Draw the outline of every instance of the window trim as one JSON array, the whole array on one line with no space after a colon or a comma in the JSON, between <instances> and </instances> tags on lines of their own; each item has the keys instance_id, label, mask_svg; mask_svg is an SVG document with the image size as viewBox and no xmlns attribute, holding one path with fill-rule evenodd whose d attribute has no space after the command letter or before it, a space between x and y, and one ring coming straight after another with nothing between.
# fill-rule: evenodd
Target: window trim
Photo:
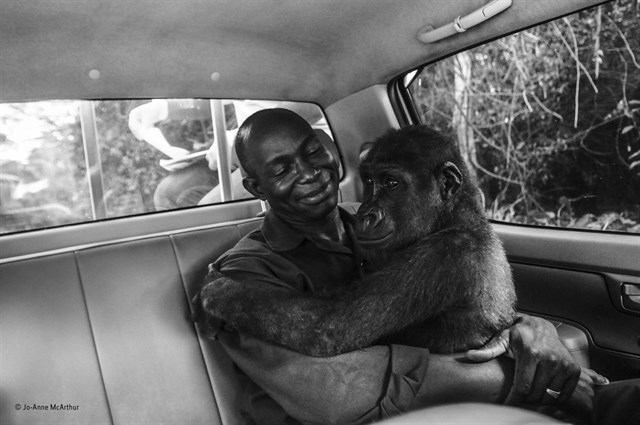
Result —
<instances>
[{"instance_id":1,"label":"window trim","mask_svg":"<svg viewBox=\"0 0 640 425\"><path fill-rule=\"evenodd\" d=\"M88 181L92 213L92 217L93 221L107 218L106 202L104 194L103 174L102 170L100 153L99 138L97 130L94 101L82 101L79 102L79 111L83 141L84 153L86 169L86 176Z\"/></svg>"},{"instance_id":2,"label":"window trim","mask_svg":"<svg viewBox=\"0 0 640 425\"><path fill-rule=\"evenodd\" d=\"M217 141L217 152L218 170L219 184L221 188L221 202L223 203L233 199L231 191L231 173L230 158L227 140L224 109L221 99L209 99L212 116L212 121L215 140Z\"/></svg>"},{"instance_id":3,"label":"window trim","mask_svg":"<svg viewBox=\"0 0 640 425\"><path fill-rule=\"evenodd\" d=\"M240 201L198 206L188 208L120 217L98 221L89 221L60 226L0 235L0 264L64 252L69 252L88 247L122 242L224 225L232 222L236 224L259 217L262 210L259 199L248 199Z\"/></svg>"}]
</instances>

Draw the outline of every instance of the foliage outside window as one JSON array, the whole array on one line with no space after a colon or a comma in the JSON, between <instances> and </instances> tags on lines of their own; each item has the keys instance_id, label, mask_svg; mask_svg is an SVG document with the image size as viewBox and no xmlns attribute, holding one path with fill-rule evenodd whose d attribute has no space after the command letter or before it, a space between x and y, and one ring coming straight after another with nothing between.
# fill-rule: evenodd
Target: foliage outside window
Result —
<instances>
[{"instance_id":1,"label":"foliage outside window","mask_svg":"<svg viewBox=\"0 0 640 425\"><path fill-rule=\"evenodd\" d=\"M459 54L425 68L408 88L422 120L455 138L459 143L484 193L488 216L492 219L514 223L614 231L640 232L640 15L637 2L628 0L610 3L515 34Z\"/></svg>"}]
</instances>

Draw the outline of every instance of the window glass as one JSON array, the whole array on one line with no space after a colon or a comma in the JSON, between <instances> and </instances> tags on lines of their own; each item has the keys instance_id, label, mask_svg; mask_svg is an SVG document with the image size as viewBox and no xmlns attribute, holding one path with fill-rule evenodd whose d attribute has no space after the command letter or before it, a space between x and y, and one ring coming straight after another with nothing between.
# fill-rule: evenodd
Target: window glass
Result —
<instances>
[{"instance_id":1,"label":"window glass","mask_svg":"<svg viewBox=\"0 0 640 425\"><path fill-rule=\"evenodd\" d=\"M542 25L464 52L424 68L408 88L421 120L457 140L483 191L488 216L496 220L526 224L640 233L640 20L636 1L614 2Z\"/></svg>"},{"instance_id":2,"label":"window glass","mask_svg":"<svg viewBox=\"0 0 640 425\"><path fill-rule=\"evenodd\" d=\"M254 112L265 108L280 107L294 110L309 121L314 128L322 130L330 137L330 131L320 108L312 104L275 101L189 99L151 99L147 100L53 101L0 104L0 234L96 220L251 198L242 185L233 143L239 125ZM218 140L226 142L218 146Z\"/></svg>"},{"instance_id":3,"label":"window glass","mask_svg":"<svg viewBox=\"0 0 640 425\"><path fill-rule=\"evenodd\" d=\"M82 221L92 219L89 189L86 180L86 170L81 127L76 102L59 101L0 105L0 228L3 233Z\"/></svg>"}]
</instances>

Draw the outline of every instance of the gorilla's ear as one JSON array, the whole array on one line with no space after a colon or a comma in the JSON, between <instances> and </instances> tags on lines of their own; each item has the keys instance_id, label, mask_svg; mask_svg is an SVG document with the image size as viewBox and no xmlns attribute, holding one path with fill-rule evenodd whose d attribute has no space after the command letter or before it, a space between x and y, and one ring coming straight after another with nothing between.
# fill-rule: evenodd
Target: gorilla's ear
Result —
<instances>
[{"instance_id":1,"label":"gorilla's ear","mask_svg":"<svg viewBox=\"0 0 640 425\"><path fill-rule=\"evenodd\" d=\"M442 199L446 201L452 198L462 184L462 175L458 167L453 162L447 161L441 166L437 176L438 183Z\"/></svg>"},{"instance_id":2,"label":"gorilla's ear","mask_svg":"<svg viewBox=\"0 0 640 425\"><path fill-rule=\"evenodd\" d=\"M245 177L242 181L244 188L254 196L258 198L263 201L266 200L266 196L259 185L256 179L249 177Z\"/></svg>"}]
</instances>

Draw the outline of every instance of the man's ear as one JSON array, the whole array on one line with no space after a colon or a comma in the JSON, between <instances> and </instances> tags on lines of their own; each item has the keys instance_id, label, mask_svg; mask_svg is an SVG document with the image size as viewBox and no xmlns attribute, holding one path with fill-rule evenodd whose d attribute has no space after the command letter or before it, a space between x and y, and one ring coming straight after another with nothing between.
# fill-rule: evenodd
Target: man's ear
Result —
<instances>
[{"instance_id":1,"label":"man's ear","mask_svg":"<svg viewBox=\"0 0 640 425\"><path fill-rule=\"evenodd\" d=\"M245 177L242 181L244 188L254 196L264 201L266 200L266 196L260 187L256 179L249 177Z\"/></svg>"},{"instance_id":2,"label":"man's ear","mask_svg":"<svg viewBox=\"0 0 640 425\"><path fill-rule=\"evenodd\" d=\"M360 146L359 157L359 161L362 162L366 157L373 146L373 142L365 142Z\"/></svg>"},{"instance_id":3,"label":"man's ear","mask_svg":"<svg viewBox=\"0 0 640 425\"><path fill-rule=\"evenodd\" d=\"M443 200L448 200L452 198L462 184L462 174L457 166L452 162L448 161L441 166L437 176L441 196Z\"/></svg>"}]
</instances>

